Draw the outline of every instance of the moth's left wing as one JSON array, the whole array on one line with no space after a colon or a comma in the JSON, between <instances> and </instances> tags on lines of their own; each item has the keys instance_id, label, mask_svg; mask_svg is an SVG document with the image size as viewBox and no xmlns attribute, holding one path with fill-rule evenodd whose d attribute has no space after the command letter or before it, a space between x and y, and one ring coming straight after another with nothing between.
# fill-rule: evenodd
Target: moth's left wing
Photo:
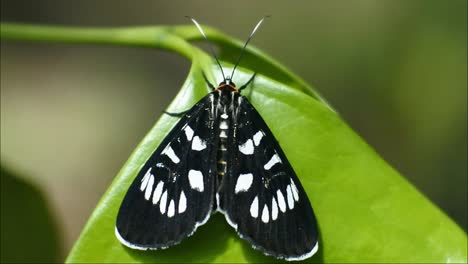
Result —
<instances>
[{"instance_id":1,"label":"moth's left wing","mask_svg":"<svg viewBox=\"0 0 468 264\"><path fill-rule=\"evenodd\" d=\"M318 232L315 217L308 198L299 180L274 136L262 118L244 96L239 98L237 112L232 113L234 126L229 136L232 140L229 144L229 158L227 162L227 174L224 176L219 194L220 200L220 209L225 215L227 220L237 231L240 236L250 242L254 248L261 250L265 254L288 260L300 260L312 256L318 250Z\"/></svg>"},{"instance_id":2,"label":"moth's left wing","mask_svg":"<svg viewBox=\"0 0 468 264\"><path fill-rule=\"evenodd\" d=\"M198 226L205 223L208 219L213 209L216 161L216 138L217 128L214 124L213 100L215 99L212 93L202 99L186 113L154 152L141 169L124 198L117 217L115 233L122 244L132 248L144 250L149 249L162 249L179 243L194 232Z\"/></svg>"}]
</instances>

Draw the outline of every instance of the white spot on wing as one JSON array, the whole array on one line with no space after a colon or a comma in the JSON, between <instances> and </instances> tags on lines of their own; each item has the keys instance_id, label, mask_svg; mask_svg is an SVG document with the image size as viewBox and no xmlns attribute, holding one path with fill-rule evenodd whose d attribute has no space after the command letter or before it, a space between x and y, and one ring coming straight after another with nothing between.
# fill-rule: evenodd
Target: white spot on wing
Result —
<instances>
[{"instance_id":1,"label":"white spot on wing","mask_svg":"<svg viewBox=\"0 0 468 264\"><path fill-rule=\"evenodd\" d=\"M244 192L248 191L252 184L253 180L253 174L249 173L247 174L240 174L237 180L237 182L235 188L235 193Z\"/></svg>"},{"instance_id":2,"label":"white spot on wing","mask_svg":"<svg viewBox=\"0 0 468 264\"><path fill-rule=\"evenodd\" d=\"M194 133L193 129L188 125L187 125L184 130L188 141L191 141L193 137Z\"/></svg>"},{"instance_id":3,"label":"white spot on wing","mask_svg":"<svg viewBox=\"0 0 468 264\"><path fill-rule=\"evenodd\" d=\"M291 178L291 183L292 191L294 199L294 200L299 201L299 197L298 190L293 180Z\"/></svg>"},{"instance_id":4,"label":"white spot on wing","mask_svg":"<svg viewBox=\"0 0 468 264\"><path fill-rule=\"evenodd\" d=\"M239 146L239 151L246 155L250 155L254 153L254 147L253 143L251 139L248 139L245 143Z\"/></svg>"},{"instance_id":5,"label":"white spot on wing","mask_svg":"<svg viewBox=\"0 0 468 264\"><path fill-rule=\"evenodd\" d=\"M291 187L289 184L287 187L287 200L289 208L289 209L293 209L294 207L294 200L292 192Z\"/></svg>"},{"instance_id":6,"label":"white spot on wing","mask_svg":"<svg viewBox=\"0 0 468 264\"><path fill-rule=\"evenodd\" d=\"M153 175L150 175L148 183L147 187L146 185L145 198L147 200L149 200L153 191L154 177Z\"/></svg>"},{"instance_id":7,"label":"white spot on wing","mask_svg":"<svg viewBox=\"0 0 468 264\"><path fill-rule=\"evenodd\" d=\"M256 196L253 201L250 207L250 213L253 218L257 218L258 216L258 196Z\"/></svg>"},{"instance_id":8,"label":"white spot on wing","mask_svg":"<svg viewBox=\"0 0 468 264\"><path fill-rule=\"evenodd\" d=\"M202 140L197 136L196 135L193 139L192 144L192 150L200 151L206 148L206 142Z\"/></svg>"},{"instance_id":9,"label":"white spot on wing","mask_svg":"<svg viewBox=\"0 0 468 264\"><path fill-rule=\"evenodd\" d=\"M174 200L171 200L169 204L168 210L167 214L169 218L173 217L175 213L175 205Z\"/></svg>"},{"instance_id":10,"label":"white spot on wing","mask_svg":"<svg viewBox=\"0 0 468 264\"><path fill-rule=\"evenodd\" d=\"M149 180L150 174L151 176L151 168L149 168L147 172L145 174L144 178L142 179L142 183L140 187L140 190L143 191L145 190Z\"/></svg>"},{"instance_id":11,"label":"white spot on wing","mask_svg":"<svg viewBox=\"0 0 468 264\"><path fill-rule=\"evenodd\" d=\"M164 182L160 181L159 182L156 187L153 194L153 198L152 200L153 204L157 204L158 203L161 196L163 190Z\"/></svg>"},{"instance_id":12,"label":"white spot on wing","mask_svg":"<svg viewBox=\"0 0 468 264\"><path fill-rule=\"evenodd\" d=\"M281 163L281 160L277 154L275 153L268 162L264 165L264 169L267 170L271 169L276 163Z\"/></svg>"},{"instance_id":13,"label":"white spot on wing","mask_svg":"<svg viewBox=\"0 0 468 264\"><path fill-rule=\"evenodd\" d=\"M278 203L280 210L284 213L286 210L286 204L285 199L281 191L281 190L278 189L277 191Z\"/></svg>"},{"instance_id":14,"label":"white spot on wing","mask_svg":"<svg viewBox=\"0 0 468 264\"><path fill-rule=\"evenodd\" d=\"M263 136L263 133L260 131L258 131L253 137L253 139L255 146L259 146L261 140Z\"/></svg>"},{"instance_id":15,"label":"white spot on wing","mask_svg":"<svg viewBox=\"0 0 468 264\"><path fill-rule=\"evenodd\" d=\"M273 221L277 219L278 215L278 208L277 203L274 197L272 199L272 219Z\"/></svg>"},{"instance_id":16,"label":"white spot on wing","mask_svg":"<svg viewBox=\"0 0 468 264\"><path fill-rule=\"evenodd\" d=\"M163 194L161 198L160 205L160 210L161 214L165 214L166 210L167 196L167 189Z\"/></svg>"},{"instance_id":17,"label":"white spot on wing","mask_svg":"<svg viewBox=\"0 0 468 264\"><path fill-rule=\"evenodd\" d=\"M265 205L262 212L262 216L261 218L264 223L268 223L269 219L269 212L268 207L265 203Z\"/></svg>"},{"instance_id":18,"label":"white spot on wing","mask_svg":"<svg viewBox=\"0 0 468 264\"><path fill-rule=\"evenodd\" d=\"M175 153L171 146L167 146L162 153L163 154L164 154L170 158L175 164L177 164L181 161L180 160Z\"/></svg>"},{"instance_id":19,"label":"white spot on wing","mask_svg":"<svg viewBox=\"0 0 468 264\"><path fill-rule=\"evenodd\" d=\"M187 208L187 204L186 204L187 202L186 197L183 191L182 191L179 198L178 208L178 212L179 214L185 212L186 208Z\"/></svg>"},{"instance_id":20,"label":"white spot on wing","mask_svg":"<svg viewBox=\"0 0 468 264\"><path fill-rule=\"evenodd\" d=\"M189 181L191 188L200 192L203 192L204 189L203 176L201 172L196 170L190 170L188 174Z\"/></svg>"}]
</instances>

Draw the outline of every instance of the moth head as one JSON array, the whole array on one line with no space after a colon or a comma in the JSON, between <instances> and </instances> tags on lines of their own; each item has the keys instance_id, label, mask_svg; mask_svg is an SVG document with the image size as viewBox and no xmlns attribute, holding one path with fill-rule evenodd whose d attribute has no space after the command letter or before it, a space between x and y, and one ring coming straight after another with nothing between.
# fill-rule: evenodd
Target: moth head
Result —
<instances>
[{"instance_id":1,"label":"moth head","mask_svg":"<svg viewBox=\"0 0 468 264\"><path fill-rule=\"evenodd\" d=\"M216 89L216 90L233 91L238 93L239 91L236 87L235 83L231 80L230 76L227 76L218 86Z\"/></svg>"}]
</instances>

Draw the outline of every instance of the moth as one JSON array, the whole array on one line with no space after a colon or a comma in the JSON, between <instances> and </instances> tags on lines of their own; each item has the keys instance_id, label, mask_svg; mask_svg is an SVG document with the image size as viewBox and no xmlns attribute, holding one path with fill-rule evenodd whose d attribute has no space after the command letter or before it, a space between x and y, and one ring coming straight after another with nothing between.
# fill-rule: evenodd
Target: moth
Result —
<instances>
[{"instance_id":1,"label":"moth","mask_svg":"<svg viewBox=\"0 0 468 264\"><path fill-rule=\"evenodd\" d=\"M130 248L142 250L164 249L180 243L183 239L192 235L200 225L205 224L213 213L220 211L241 238L247 240L253 248L276 258L290 260L300 260L308 258L318 251L318 233L315 215L305 191L277 141L261 116L249 101L241 93L253 80L256 74L245 84L238 89L230 76L224 77L223 69L200 25L192 17L191 19L209 44L214 57L221 70L224 79L216 88L207 81L212 91L185 113L145 163L126 193L117 216L115 234L120 242ZM263 17L257 24L247 40L231 75L235 73L236 68L249 41L264 19Z\"/></svg>"}]
</instances>

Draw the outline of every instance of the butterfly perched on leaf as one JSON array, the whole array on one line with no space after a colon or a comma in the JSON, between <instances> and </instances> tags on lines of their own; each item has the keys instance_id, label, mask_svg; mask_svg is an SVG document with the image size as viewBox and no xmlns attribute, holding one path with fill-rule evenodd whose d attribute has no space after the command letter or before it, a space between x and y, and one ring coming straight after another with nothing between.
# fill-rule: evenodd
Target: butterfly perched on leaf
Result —
<instances>
[{"instance_id":1,"label":"butterfly perched on leaf","mask_svg":"<svg viewBox=\"0 0 468 264\"><path fill-rule=\"evenodd\" d=\"M213 90L186 112L144 164L125 195L117 217L115 232L121 243L133 249L148 250L164 249L177 244L195 232L198 226L205 224L213 213L220 211L230 225L235 228L240 237L248 241L254 248L277 258L289 260L299 260L309 258L318 251L318 232L315 216L307 196L299 180L277 141L265 122L255 108L241 92L254 82L255 73L247 83L237 88L232 79L236 67L249 41L264 19L262 19L256 26L247 40L230 77L225 77L220 63L214 54L223 76L223 81L216 87L208 83ZM208 40L199 24L192 19L204 37Z\"/></svg>"}]
</instances>

